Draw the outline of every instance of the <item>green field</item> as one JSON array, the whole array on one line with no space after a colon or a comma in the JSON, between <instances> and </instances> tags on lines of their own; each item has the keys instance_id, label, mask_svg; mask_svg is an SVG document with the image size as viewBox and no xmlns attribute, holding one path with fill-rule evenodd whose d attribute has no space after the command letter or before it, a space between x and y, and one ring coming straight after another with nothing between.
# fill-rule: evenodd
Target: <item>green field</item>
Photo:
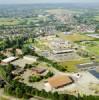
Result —
<instances>
[{"instance_id":1,"label":"green field","mask_svg":"<svg viewBox=\"0 0 99 100\"><path fill-rule=\"evenodd\" d=\"M88 43L82 43L84 44L80 43L79 45L85 46L86 47L86 51L87 50L91 53L97 55L99 55L99 41L92 41Z\"/></svg>"},{"instance_id":2,"label":"green field","mask_svg":"<svg viewBox=\"0 0 99 100\"><path fill-rule=\"evenodd\" d=\"M0 18L0 25L12 25L25 24L30 24L31 22L35 22L34 23L38 21L37 18L33 17L35 18L22 18L24 19L20 18Z\"/></svg>"},{"instance_id":3,"label":"green field","mask_svg":"<svg viewBox=\"0 0 99 100\"><path fill-rule=\"evenodd\" d=\"M95 16L94 19L94 20L99 21L99 16Z\"/></svg>"},{"instance_id":4,"label":"green field","mask_svg":"<svg viewBox=\"0 0 99 100\"><path fill-rule=\"evenodd\" d=\"M10 18L0 18L0 25L15 25L19 23L20 21L18 19Z\"/></svg>"},{"instance_id":5,"label":"green field","mask_svg":"<svg viewBox=\"0 0 99 100\"><path fill-rule=\"evenodd\" d=\"M74 60L62 62L58 63L63 66L66 66L67 71L72 72L78 71L77 70L77 69L76 65L79 64L89 62L89 60L87 59L82 59L78 60Z\"/></svg>"},{"instance_id":6,"label":"green field","mask_svg":"<svg viewBox=\"0 0 99 100\"><path fill-rule=\"evenodd\" d=\"M79 34L75 33L77 34L66 35L63 33L59 33L59 35L58 33L59 37L65 40L68 40L73 42L77 41L88 40L93 40L93 38L86 35Z\"/></svg>"},{"instance_id":7,"label":"green field","mask_svg":"<svg viewBox=\"0 0 99 100\"><path fill-rule=\"evenodd\" d=\"M96 55L99 55L99 46L87 46L87 49L91 52Z\"/></svg>"}]
</instances>

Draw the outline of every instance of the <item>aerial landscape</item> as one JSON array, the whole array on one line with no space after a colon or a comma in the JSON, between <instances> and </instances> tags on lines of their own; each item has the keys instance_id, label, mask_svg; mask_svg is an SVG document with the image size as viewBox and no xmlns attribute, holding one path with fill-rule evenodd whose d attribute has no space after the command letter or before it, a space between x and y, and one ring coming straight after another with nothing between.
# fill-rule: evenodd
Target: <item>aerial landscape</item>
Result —
<instances>
[{"instance_id":1,"label":"aerial landscape","mask_svg":"<svg viewBox=\"0 0 99 100\"><path fill-rule=\"evenodd\" d=\"M99 0L62 0L61 1L55 0L26 0L28 1L22 0L0 0L0 100L99 100Z\"/></svg>"}]
</instances>

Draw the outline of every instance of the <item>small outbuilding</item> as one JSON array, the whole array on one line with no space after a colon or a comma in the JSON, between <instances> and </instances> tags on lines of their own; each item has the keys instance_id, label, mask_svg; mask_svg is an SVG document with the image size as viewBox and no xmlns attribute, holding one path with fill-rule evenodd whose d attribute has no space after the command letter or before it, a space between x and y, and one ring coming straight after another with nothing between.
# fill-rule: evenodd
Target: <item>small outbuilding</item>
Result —
<instances>
[{"instance_id":1,"label":"small outbuilding","mask_svg":"<svg viewBox=\"0 0 99 100\"><path fill-rule=\"evenodd\" d=\"M32 68L33 75L34 74L41 74L45 72L47 70L43 68Z\"/></svg>"}]
</instances>

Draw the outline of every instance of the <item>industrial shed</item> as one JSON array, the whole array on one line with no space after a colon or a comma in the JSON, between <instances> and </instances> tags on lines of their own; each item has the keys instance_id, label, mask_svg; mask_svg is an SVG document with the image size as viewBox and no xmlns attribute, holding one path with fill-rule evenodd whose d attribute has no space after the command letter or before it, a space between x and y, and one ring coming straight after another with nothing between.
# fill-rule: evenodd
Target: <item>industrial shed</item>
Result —
<instances>
[{"instance_id":1,"label":"industrial shed","mask_svg":"<svg viewBox=\"0 0 99 100\"><path fill-rule=\"evenodd\" d=\"M48 79L48 81L45 85L45 88L46 90L49 89L47 90L56 89L63 87L63 86L71 84L73 81L69 76L63 75L57 75L59 76L55 76L53 77Z\"/></svg>"}]
</instances>

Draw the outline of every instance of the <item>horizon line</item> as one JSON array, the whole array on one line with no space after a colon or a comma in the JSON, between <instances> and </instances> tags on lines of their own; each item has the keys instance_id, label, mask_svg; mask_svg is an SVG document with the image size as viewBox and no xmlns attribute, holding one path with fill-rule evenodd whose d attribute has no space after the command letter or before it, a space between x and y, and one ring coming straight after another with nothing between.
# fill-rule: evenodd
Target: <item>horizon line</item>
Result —
<instances>
[{"instance_id":1,"label":"horizon line","mask_svg":"<svg viewBox=\"0 0 99 100\"><path fill-rule=\"evenodd\" d=\"M58 2L54 3L48 2L49 3L44 3L40 2L42 3L0 3L0 5L26 5L39 4L95 4L99 3L99 2Z\"/></svg>"}]
</instances>

